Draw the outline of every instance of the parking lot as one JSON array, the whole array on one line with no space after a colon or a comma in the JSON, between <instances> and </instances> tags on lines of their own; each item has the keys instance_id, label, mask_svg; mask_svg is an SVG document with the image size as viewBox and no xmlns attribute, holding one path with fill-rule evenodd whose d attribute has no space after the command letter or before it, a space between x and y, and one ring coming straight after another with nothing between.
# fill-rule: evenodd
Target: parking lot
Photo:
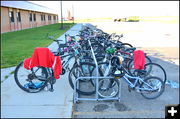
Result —
<instances>
[{"instance_id":1,"label":"parking lot","mask_svg":"<svg viewBox=\"0 0 180 119\"><path fill-rule=\"evenodd\" d=\"M106 32L111 33L123 34L124 36L122 39L123 42L127 42L140 49L144 51L151 57L152 61L161 65L166 71L168 80L172 80L179 83L179 38L178 34L179 32L179 28L177 24L166 24L162 23L144 22L100 22L96 23L91 23ZM179 104L179 88L172 88L168 85L166 85L164 93L160 97L156 99L150 100L144 98L138 93L133 91L129 92L127 85L124 81L122 81L121 102L113 101L81 101L78 103L74 104L73 111L73 117L77 118L80 117L103 118L165 118L165 106L171 104ZM92 97L94 96L89 96Z\"/></svg>"}]
</instances>

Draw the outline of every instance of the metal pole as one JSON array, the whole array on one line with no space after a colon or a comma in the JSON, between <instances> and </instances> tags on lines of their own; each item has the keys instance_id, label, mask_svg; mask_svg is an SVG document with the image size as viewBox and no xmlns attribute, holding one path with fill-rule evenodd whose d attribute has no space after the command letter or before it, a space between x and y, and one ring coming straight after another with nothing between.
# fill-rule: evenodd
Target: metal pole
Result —
<instances>
[{"instance_id":1,"label":"metal pole","mask_svg":"<svg viewBox=\"0 0 180 119\"><path fill-rule=\"evenodd\" d=\"M91 48L91 50L95 64L96 68L95 71L96 69L96 77L100 76L99 75L98 64L93 50L90 40L88 38L88 42ZM99 78L96 78L96 95L95 93L97 102L99 98L97 97L99 97L98 92L99 82Z\"/></svg>"},{"instance_id":2,"label":"metal pole","mask_svg":"<svg viewBox=\"0 0 180 119\"><path fill-rule=\"evenodd\" d=\"M61 28L59 29L63 29L63 21L62 8L62 0L60 2L60 7L61 5L60 9L61 7Z\"/></svg>"},{"instance_id":3,"label":"metal pole","mask_svg":"<svg viewBox=\"0 0 180 119\"><path fill-rule=\"evenodd\" d=\"M73 25L74 23L74 8L72 3L72 11L73 21Z\"/></svg>"}]
</instances>

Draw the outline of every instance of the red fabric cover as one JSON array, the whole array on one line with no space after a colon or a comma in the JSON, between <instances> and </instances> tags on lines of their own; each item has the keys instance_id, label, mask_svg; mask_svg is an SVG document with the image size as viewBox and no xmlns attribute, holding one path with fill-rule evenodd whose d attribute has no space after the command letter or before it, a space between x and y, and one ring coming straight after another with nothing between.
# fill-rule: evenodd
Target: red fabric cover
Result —
<instances>
[{"instance_id":1,"label":"red fabric cover","mask_svg":"<svg viewBox=\"0 0 180 119\"><path fill-rule=\"evenodd\" d=\"M135 50L134 53L134 69L138 69L143 70L144 69L145 61L146 63L145 59L145 55L143 51L141 50Z\"/></svg>"},{"instance_id":2,"label":"red fabric cover","mask_svg":"<svg viewBox=\"0 0 180 119\"><path fill-rule=\"evenodd\" d=\"M52 68L54 72L54 75L55 79L59 79L61 77L59 76L62 72L62 67L61 60L59 56L54 56L54 55L48 48L38 47L36 49L35 47L34 53L33 53L31 58L28 58L24 60L24 68L28 69L29 70L34 67L40 66L45 67Z\"/></svg>"}]
</instances>

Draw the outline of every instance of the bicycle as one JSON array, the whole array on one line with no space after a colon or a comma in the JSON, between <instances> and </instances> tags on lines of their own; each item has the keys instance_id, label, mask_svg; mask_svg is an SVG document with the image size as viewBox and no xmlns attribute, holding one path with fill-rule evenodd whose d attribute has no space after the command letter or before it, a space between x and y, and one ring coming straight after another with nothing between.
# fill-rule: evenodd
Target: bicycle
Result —
<instances>
[{"instance_id":1,"label":"bicycle","mask_svg":"<svg viewBox=\"0 0 180 119\"><path fill-rule=\"evenodd\" d=\"M142 96L147 99L154 99L158 97L164 92L165 86L165 85L161 78L153 76L145 77L134 76L130 76L127 71L126 71L124 67L123 68L120 62L117 63L117 61L120 59L116 56L113 56L111 60L112 66L109 72L108 76L113 76L114 78L114 79L104 81L104 79L100 79L99 84L98 90L98 94L102 97L111 97L116 95L114 94L118 94L119 89L118 85L120 84L117 82L123 79L124 79L126 83L127 83L130 90L134 90L141 93ZM114 91L107 96L105 92L106 90L106 92L110 89ZM103 86L103 88L102 90L102 85L104 85L105 84L103 83L107 83L106 86L107 87ZM116 88L113 87L116 85ZM154 95L150 95L153 94L154 92ZM112 89L113 88L115 89ZM108 81L108 83L107 82Z\"/></svg>"},{"instance_id":2,"label":"bicycle","mask_svg":"<svg viewBox=\"0 0 180 119\"><path fill-rule=\"evenodd\" d=\"M53 92L54 91L53 86L54 83L55 85L56 79L54 77L52 68L42 67L34 67L29 70L28 70L23 66L24 62L25 61L21 61L17 66L15 70L14 77L15 81L18 86L19 87L23 90L30 93L36 93L42 90L49 85L50 85L49 91ZM55 56L59 56L63 59L68 56L70 57L68 61L67 59L67 62L64 62L64 60L62 60L63 62L62 67L66 68L62 70L62 76L65 72L65 69L68 69L69 69L68 64L69 61L72 57L72 54L64 55L60 54L63 53L60 51L62 50L58 50L58 52L53 52ZM59 41L63 41L61 40L56 40L52 38L54 37L49 37L58 43L59 49L60 49L61 45L60 46Z\"/></svg>"},{"instance_id":3,"label":"bicycle","mask_svg":"<svg viewBox=\"0 0 180 119\"><path fill-rule=\"evenodd\" d=\"M29 93L36 93L44 89L48 84L49 82L51 86L52 87L48 90L52 92L53 92L53 85L56 81L56 79L54 79L53 75L53 71L48 68L42 67L34 67L30 69L32 70L27 70L23 65L23 61L19 63L16 68L15 71L14 75L15 81L18 86L19 87L23 90ZM49 75L50 74L52 75Z\"/></svg>"}]
</instances>

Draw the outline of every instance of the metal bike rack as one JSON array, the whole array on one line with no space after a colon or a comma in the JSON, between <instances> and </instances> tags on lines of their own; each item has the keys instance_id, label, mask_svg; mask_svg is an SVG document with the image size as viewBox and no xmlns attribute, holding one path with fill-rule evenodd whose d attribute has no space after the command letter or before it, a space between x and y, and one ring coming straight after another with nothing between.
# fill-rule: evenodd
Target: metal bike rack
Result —
<instances>
[{"instance_id":1,"label":"metal bike rack","mask_svg":"<svg viewBox=\"0 0 180 119\"><path fill-rule=\"evenodd\" d=\"M115 77L100 77L99 75L98 68L98 64L93 50L91 44L91 43L88 39L88 42L91 48L91 52L93 57L93 59L95 63L96 69L95 68L96 72L96 76L88 77L79 77L75 80L74 89L74 93L73 91L74 97L73 96L74 100L74 103L78 102L76 101L85 100L95 101L110 100L116 100L120 101L121 91L121 84L120 80L118 80L119 82L119 87L118 91L119 90L117 95L114 97L109 97L103 98L105 97L101 98L103 97L100 98L98 92L99 83L99 79L108 79L112 78L111 79ZM79 80L82 79L91 79L91 78L95 79L95 97L93 98L83 98L79 97L79 95L77 91L76 92L76 88L80 87L79 86Z\"/></svg>"}]
</instances>

